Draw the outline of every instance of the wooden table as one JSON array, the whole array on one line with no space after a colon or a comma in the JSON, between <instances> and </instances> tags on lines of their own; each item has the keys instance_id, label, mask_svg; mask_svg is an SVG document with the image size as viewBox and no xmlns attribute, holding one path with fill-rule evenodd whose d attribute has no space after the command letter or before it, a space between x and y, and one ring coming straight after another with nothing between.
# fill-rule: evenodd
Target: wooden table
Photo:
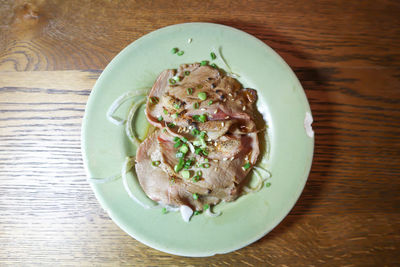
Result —
<instances>
[{"instance_id":1,"label":"wooden table","mask_svg":"<svg viewBox=\"0 0 400 267\"><path fill-rule=\"evenodd\" d=\"M0 2L0 265L69 265L202 266L267 266L271 265L298 266L344 265L353 266L391 266L400 264L400 15L400 1L221 1L61 1L4 1ZM128 44L145 34L163 26L192 21L202 21L220 23L239 28L259 38L278 52L294 70L305 88L315 119L316 142L314 163L304 192L294 208L284 221L268 235L252 245L232 253L208 258L187 258L169 255L147 247L127 235L114 224L99 205L85 178L80 147L81 122L88 96L99 74L116 54Z\"/></svg>"}]
</instances>

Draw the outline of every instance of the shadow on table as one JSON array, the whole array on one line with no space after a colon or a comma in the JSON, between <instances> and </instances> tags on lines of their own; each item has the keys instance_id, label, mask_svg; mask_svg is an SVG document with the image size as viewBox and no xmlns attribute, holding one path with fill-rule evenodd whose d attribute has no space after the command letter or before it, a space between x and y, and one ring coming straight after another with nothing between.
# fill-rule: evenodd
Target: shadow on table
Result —
<instances>
[{"instance_id":1,"label":"shadow on table","mask_svg":"<svg viewBox=\"0 0 400 267\"><path fill-rule=\"evenodd\" d=\"M318 138L321 130L318 126L319 119L317 109L318 104L331 102L325 90L328 85L327 83L334 69L330 68L313 68L312 63L308 58L311 56L306 53L301 52L291 40L280 33L274 31L266 25L253 24L234 20L236 21L215 21L215 22L237 28L255 36L267 44L280 54L283 59L291 66L305 89L313 113L314 121L313 128L315 132L315 144L313 165L306 185L302 194L294 207L286 218L273 230L268 235L256 242L258 243L277 238L282 234L287 231L303 218L307 214L319 214L317 210L319 209L321 196L323 195L327 180L324 179L329 172L333 161L325 159L319 163L318 159L319 155L323 154L323 140ZM324 115L332 114L332 108L328 105L324 105ZM335 145L335 138L329 141L331 145Z\"/></svg>"}]
</instances>

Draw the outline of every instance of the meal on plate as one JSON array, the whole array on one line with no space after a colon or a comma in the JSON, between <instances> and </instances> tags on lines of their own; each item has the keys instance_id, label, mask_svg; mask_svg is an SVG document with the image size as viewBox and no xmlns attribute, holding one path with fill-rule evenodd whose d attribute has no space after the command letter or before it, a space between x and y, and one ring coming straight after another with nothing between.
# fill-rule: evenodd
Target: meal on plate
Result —
<instances>
[{"instance_id":1,"label":"meal on plate","mask_svg":"<svg viewBox=\"0 0 400 267\"><path fill-rule=\"evenodd\" d=\"M135 169L140 183L143 189L152 200L168 205L177 206L185 205L199 211L210 205L214 205L222 201L231 201L237 198L241 190L242 182L257 160L259 153L259 146L256 127L253 116L254 105L257 98L256 90L243 88L237 80L224 74L217 69L210 66L195 63L188 65L181 65L178 70L166 70L160 74L149 94L146 105L146 115L149 122L158 128L138 147Z\"/></svg>"},{"instance_id":2,"label":"meal on plate","mask_svg":"<svg viewBox=\"0 0 400 267\"><path fill-rule=\"evenodd\" d=\"M246 177L253 168L264 170L255 166L260 152L258 136L255 120L257 93L254 89L244 88L235 78L213 64L209 65L206 60L200 63L184 64L177 69L167 69L159 75L147 96L145 112L148 122L154 127L143 142L139 141L132 128L132 119L139 106L146 101L137 101L130 110L126 124L126 131L129 138L138 145L135 161L131 160L130 166L124 169L123 174L134 166L140 186L149 198L162 206L164 210L180 210L185 221L189 220L191 216L205 211L212 216L211 207L223 201L228 202L235 200L244 192L253 191L247 186ZM111 115L122 102L143 92L130 92L118 99L109 110L109 119L122 125L125 121ZM262 185L263 179L258 173L259 181L258 190Z\"/></svg>"}]
</instances>

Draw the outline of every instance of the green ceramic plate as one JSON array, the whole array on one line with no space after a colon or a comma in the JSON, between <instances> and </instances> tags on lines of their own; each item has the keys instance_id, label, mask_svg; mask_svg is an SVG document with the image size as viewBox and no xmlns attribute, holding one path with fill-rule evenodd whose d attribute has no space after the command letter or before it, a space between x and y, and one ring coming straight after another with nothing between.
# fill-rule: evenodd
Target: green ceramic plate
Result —
<instances>
[{"instance_id":1,"label":"green ceramic plate","mask_svg":"<svg viewBox=\"0 0 400 267\"><path fill-rule=\"evenodd\" d=\"M82 136L82 147L85 166L88 177L107 177L119 173L125 156L135 155L136 149L126 137L123 127L114 125L106 119L107 109L116 98L127 91L145 87L151 87L160 72L169 68L177 68L180 64L210 60L210 51L222 46L222 53L234 73L240 74L240 80L244 86L257 89L259 97L257 104L266 121L267 127L266 138L268 145L262 155L261 164L271 172L270 187L264 187L259 192L242 196L236 202L219 204L214 211L223 211L220 217L194 216L188 224L184 222L179 213L162 214L160 208L144 209L131 199L125 191L121 179L103 184L91 184L96 196L102 206L117 225L134 238L151 247L172 254L188 256L207 256L234 251L247 245L261 238L274 228L289 212L299 197L306 182L312 162L314 139L307 135L304 124L306 113L310 113L310 108L302 87L295 75L283 59L264 43L251 35L236 29L222 25L206 23L188 23L166 27L150 33L132 43L114 58L101 75L93 89L88 102L83 123ZM144 115L141 111L136 121L141 135L147 123ZM170 52L172 47L177 47L186 52L181 57ZM219 57L215 62L219 66L224 67ZM127 108L123 106L119 112L123 116Z\"/></svg>"}]
</instances>

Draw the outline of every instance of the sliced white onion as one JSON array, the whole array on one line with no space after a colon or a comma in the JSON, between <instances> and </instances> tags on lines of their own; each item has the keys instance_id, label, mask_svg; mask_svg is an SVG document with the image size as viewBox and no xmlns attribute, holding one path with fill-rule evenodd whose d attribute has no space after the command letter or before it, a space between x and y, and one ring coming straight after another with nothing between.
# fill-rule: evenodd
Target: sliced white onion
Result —
<instances>
[{"instance_id":1,"label":"sliced white onion","mask_svg":"<svg viewBox=\"0 0 400 267\"><path fill-rule=\"evenodd\" d=\"M311 138L315 137L314 136L314 132L311 125L313 121L313 120L312 116L310 112L306 112L304 122L304 127L306 131L306 134Z\"/></svg>"},{"instance_id":2,"label":"sliced white onion","mask_svg":"<svg viewBox=\"0 0 400 267\"><path fill-rule=\"evenodd\" d=\"M254 166L253 168L258 171L260 171L264 172L264 176L262 178L263 182L264 181L269 178L271 177L271 173L267 170L262 167L258 166Z\"/></svg>"},{"instance_id":3,"label":"sliced white onion","mask_svg":"<svg viewBox=\"0 0 400 267\"><path fill-rule=\"evenodd\" d=\"M118 179L122 177L121 176L119 173L118 175L116 175L104 178L88 178L88 181L92 183L99 184L110 182Z\"/></svg>"},{"instance_id":4,"label":"sliced white onion","mask_svg":"<svg viewBox=\"0 0 400 267\"><path fill-rule=\"evenodd\" d=\"M140 205L141 206L146 209L150 208L149 206L141 202L132 192L129 186L128 185L127 177L127 173L131 170L135 163L135 161L134 157L127 157L124 162L121 173L123 184L124 187L130 198Z\"/></svg>"},{"instance_id":5,"label":"sliced white onion","mask_svg":"<svg viewBox=\"0 0 400 267\"><path fill-rule=\"evenodd\" d=\"M221 215L222 213L220 211L216 213L213 213L211 210L211 205L206 211L206 215L212 217L217 217Z\"/></svg>"},{"instance_id":6,"label":"sliced white onion","mask_svg":"<svg viewBox=\"0 0 400 267\"><path fill-rule=\"evenodd\" d=\"M145 89L140 89L133 91L131 91L127 92L116 99L112 104L108 110L106 115L108 120L113 123L117 125L122 125L126 120L115 116L113 115L118 108L125 102L130 99L137 96L146 96L149 90L148 88Z\"/></svg>"},{"instance_id":7,"label":"sliced white onion","mask_svg":"<svg viewBox=\"0 0 400 267\"><path fill-rule=\"evenodd\" d=\"M141 142L137 137L133 128L132 123L133 120L136 112L140 107L140 106L146 102L146 99L142 99L134 103L129 112L125 127L126 134L131 142L135 144L137 146L139 146Z\"/></svg>"},{"instance_id":8,"label":"sliced white onion","mask_svg":"<svg viewBox=\"0 0 400 267\"><path fill-rule=\"evenodd\" d=\"M183 206L180 206L180 210L182 218L185 222L189 222L190 219L193 214L193 210L189 207L185 205L181 205Z\"/></svg>"}]
</instances>

